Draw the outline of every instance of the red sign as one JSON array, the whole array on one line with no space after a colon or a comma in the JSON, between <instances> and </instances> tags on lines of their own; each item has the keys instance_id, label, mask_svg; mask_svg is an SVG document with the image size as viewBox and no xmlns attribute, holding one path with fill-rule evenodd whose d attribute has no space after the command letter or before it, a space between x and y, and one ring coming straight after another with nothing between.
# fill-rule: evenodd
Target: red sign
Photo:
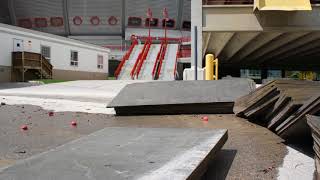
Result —
<instances>
[{"instance_id":1,"label":"red sign","mask_svg":"<svg viewBox=\"0 0 320 180\"><path fill-rule=\"evenodd\" d=\"M149 18L152 18L152 12L150 8L148 8L147 15Z\"/></svg>"},{"instance_id":2,"label":"red sign","mask_svg":"<svg viewBox=\"0 0 320 180\"><path fill-rule=\"evenodd\" d=\"M59 27L64 25L64 21L62 17L51 17L50 20L51 26L55 27Z\"/></svg>"},{"instance_id":3,"label":"red sign","mask_svg":"<svg viewBox=\"0 0 320 180\"><path fill-rule=\"evenodd\" d=\"M166 20L167 20L169 16L168 13L167 8L164 8L163 11L163 15Z\"/></svg>"}]
</instances>

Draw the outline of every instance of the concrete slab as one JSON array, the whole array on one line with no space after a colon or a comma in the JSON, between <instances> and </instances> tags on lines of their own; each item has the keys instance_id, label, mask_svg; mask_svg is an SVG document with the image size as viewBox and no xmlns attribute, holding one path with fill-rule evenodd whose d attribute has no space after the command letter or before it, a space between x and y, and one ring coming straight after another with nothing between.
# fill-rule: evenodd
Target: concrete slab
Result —
<instances>
[{"instance_id":1,"label":"concrete slab","mask_svg":"<svg viewBox=\"0 0 320 180\"><path fill-rule=\"evenodd\" d=\"M118 80L81 80L77 81L72 81L60 83L49 84L45 85L28 87L12 89L11 88L7 89L0 89L0 95L5 96L12 96L35 97L40 98L61 99L74 100L86 102L90 102L105 103L115 97L120 91L120 90L128 84L137 83L142 83L147 81Z\"/></svg>"},{"instance_id":2,"label":"concrete slab","mask_svg":"<svg viewBox=\"0 0 320 180\"><path fill-rule=\"evenodd\" d=\"M228 80L210 81L176 81L172 82L168 81L158 82L151 82L139 84L131 84L122 89L118 95L108 104L108 108L115 108L117 114L120 115L143 114L179 114L202 113L233 113L232 109L235 99L251 92L252 90L252 81L245 79L226 79Z\"/></svg>"},{"instance_id":3,"label":"concrete slab","mask_svg":"<svg viewBox=\"0 0 320 180\"><path fill-rule=\"evenodd\" d=\"M8 83L0 83L0 90L5 89L9 89L20 88L34 86L38 86L42 84L36 83L20 82L14 83L10 82Z\"/></svg>"},{"instance_id":4,"label":"concrete slab","mask_svg":"<svg viewBox=\"0 0 320 180\"><path fill-rule=\"evenodd\" d=\"M112 108L105 108L107 103L111 101L120 91L124 87L128 84L135 83L142 83L147 81L117 80L82 80L78 81L73 81L29 87L35 83L6 83L0 84L0 101L12 105L21 104L34 105L39 106L45 109L59 112L64 111L83 112L92 113L115 114L114 109Z\"/></svg>"},{"instance_id":5,"label":"concrete slab","mask_svg":"<svg viewBox=\"0 0 320 180\"><path fill-rule=\"evenodd\" d=\"M192 179L199 178L206 169L208 162L223 145L227 139L227 130L193 129L157 128L121 128L114 127L104 129L85 137L59 147L48 152L37 155L25 160L23 160L10 167L0 170L0 179L30 180L43 179L76 180L107 179L187 179Z\"/></svg>"}]
</instances>

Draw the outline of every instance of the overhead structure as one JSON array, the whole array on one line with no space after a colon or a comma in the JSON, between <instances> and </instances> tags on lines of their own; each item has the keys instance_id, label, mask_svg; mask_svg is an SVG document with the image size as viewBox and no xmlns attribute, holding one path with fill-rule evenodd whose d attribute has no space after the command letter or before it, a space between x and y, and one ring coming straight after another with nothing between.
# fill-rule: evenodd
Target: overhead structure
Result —
<instances>
[{"instance_id":1,"label":"overhead structure","mask_svg":"<svg viewBox=\"0 0 320 180\"><path fill-rule=\"evenodd\" d=\"M159 0L155 1L151 0L137 0L133 1L127 0L93 0L89 1L67 0L61 0L57 1L45 0L40 1L36 0L4 0L0 2L0 22L54 34L66 36L114 36L116 35L123 36L127 27L148 28L147 18L145 12L148 7L153 11L153 18L158 21L150 26L153 28L164 29L162 13L162 9L167 8L168 16L170 19L170 29L177 30L187 30L190 25L190 9L191 4L190 0ZM154 23L155 21L150 22Z\"/></svg>"},{"instance_id":2,"label":"overhead structure","mask_svg":"<svg viewBox=\"0 0 320 180\"><path fill-rule=\"evenodd\" d=\"M194 15L192 21L198 27L202 28L198 37L199 47L202 47L202 51L198 51L201 55L198 62L202 68L204 66L202 61L206 54L215 54L219 60L220 73L220 76L228 75L239 76L238 69L271 69L288 70L311 71L319 71L319 61L320 53L319 49L320 45L320 22L318 17L320 12L319 0L220 0L208 0L202 1L201 8L195 8L197 4L192 5Z\"/></svg>"},{"instance_id":3,"label":"overhead structure","mask_svg":"<svg viewBox=\"0 0 320 180\"><path fill-rule=\"evenodd\" d=\"M290 11L308 10L312 10L310 0L255 0L254 3L254 10L258 9L258 10L262 11L267 10L271 10Z\"/></svg>"}]
</instances>

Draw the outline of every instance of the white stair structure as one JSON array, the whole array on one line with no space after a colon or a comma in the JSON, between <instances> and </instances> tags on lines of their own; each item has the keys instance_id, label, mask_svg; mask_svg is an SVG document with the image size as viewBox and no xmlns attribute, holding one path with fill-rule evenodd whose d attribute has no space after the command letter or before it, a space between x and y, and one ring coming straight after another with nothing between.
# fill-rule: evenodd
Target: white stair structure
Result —
<instances>
[{"instance_id":1,"label":"white stair structure","mask_svg":"<svg viewBox=\"0 0 320 180\"><path fill-rule=\"evenodd\" d=\"M140 80L153 80L152 77L152 72L154 65L154 64L156 61L156 59L161 47L161 44L152 44L150 48L149 52L146 59L143 64L139 75L138 78Z\"/></svg>"},{"instance_id":2,"label":"white stair structure","mask_svg":"<svg viewBox=\"0 0 320 180\"><path fill-rule=\"evenodd\" d=\"M144 45L136 45L133 50L129 58L125 63L122 68L119 76L118 79L123 80L131 80L131 78L130 73L139 55L142 50Z\"/></svg>"},{"instance_id":3,"label":"white stair structure","mask_svg":"<svg viewBox=\"0 0 320 180\"><path fill-rule=\"evenodd\" d=\"M174 72L177 55L178 47L179 49L179 44L168 44L167 47L166 53L163 61L161 70L159 78L159 80L166 80L168 81L175 80Z\"/></svg>"}]
</instances>

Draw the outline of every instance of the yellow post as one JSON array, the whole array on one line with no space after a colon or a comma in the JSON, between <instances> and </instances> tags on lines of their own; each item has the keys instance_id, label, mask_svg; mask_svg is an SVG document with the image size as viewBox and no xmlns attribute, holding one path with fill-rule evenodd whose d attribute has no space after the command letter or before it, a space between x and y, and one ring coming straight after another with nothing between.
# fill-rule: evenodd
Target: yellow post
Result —
<instances>
[{"instance_id":1,"label":"yellow post","mask_svg":"<svg viewBox=\"0 0 320 180\"><path fill-rule=\"evenodd\" d=\"M206 71L205 76L205 80L213 80L214 63L214 56L213 54L209 54L207 55L206 56L206 65L205 69L206 67L205 73Z\"/></svg>"},{"instance_id":2,"label":"yellow post","mask_svg":"<svg viewBox=\"0 0 320 180\"><path fill-rule=\"evenodd\" d=\"M218 59L216 59L212 62L214 62L214 72L213 76L214 80L218 80Z\"/></svg>"}]
</instances>

